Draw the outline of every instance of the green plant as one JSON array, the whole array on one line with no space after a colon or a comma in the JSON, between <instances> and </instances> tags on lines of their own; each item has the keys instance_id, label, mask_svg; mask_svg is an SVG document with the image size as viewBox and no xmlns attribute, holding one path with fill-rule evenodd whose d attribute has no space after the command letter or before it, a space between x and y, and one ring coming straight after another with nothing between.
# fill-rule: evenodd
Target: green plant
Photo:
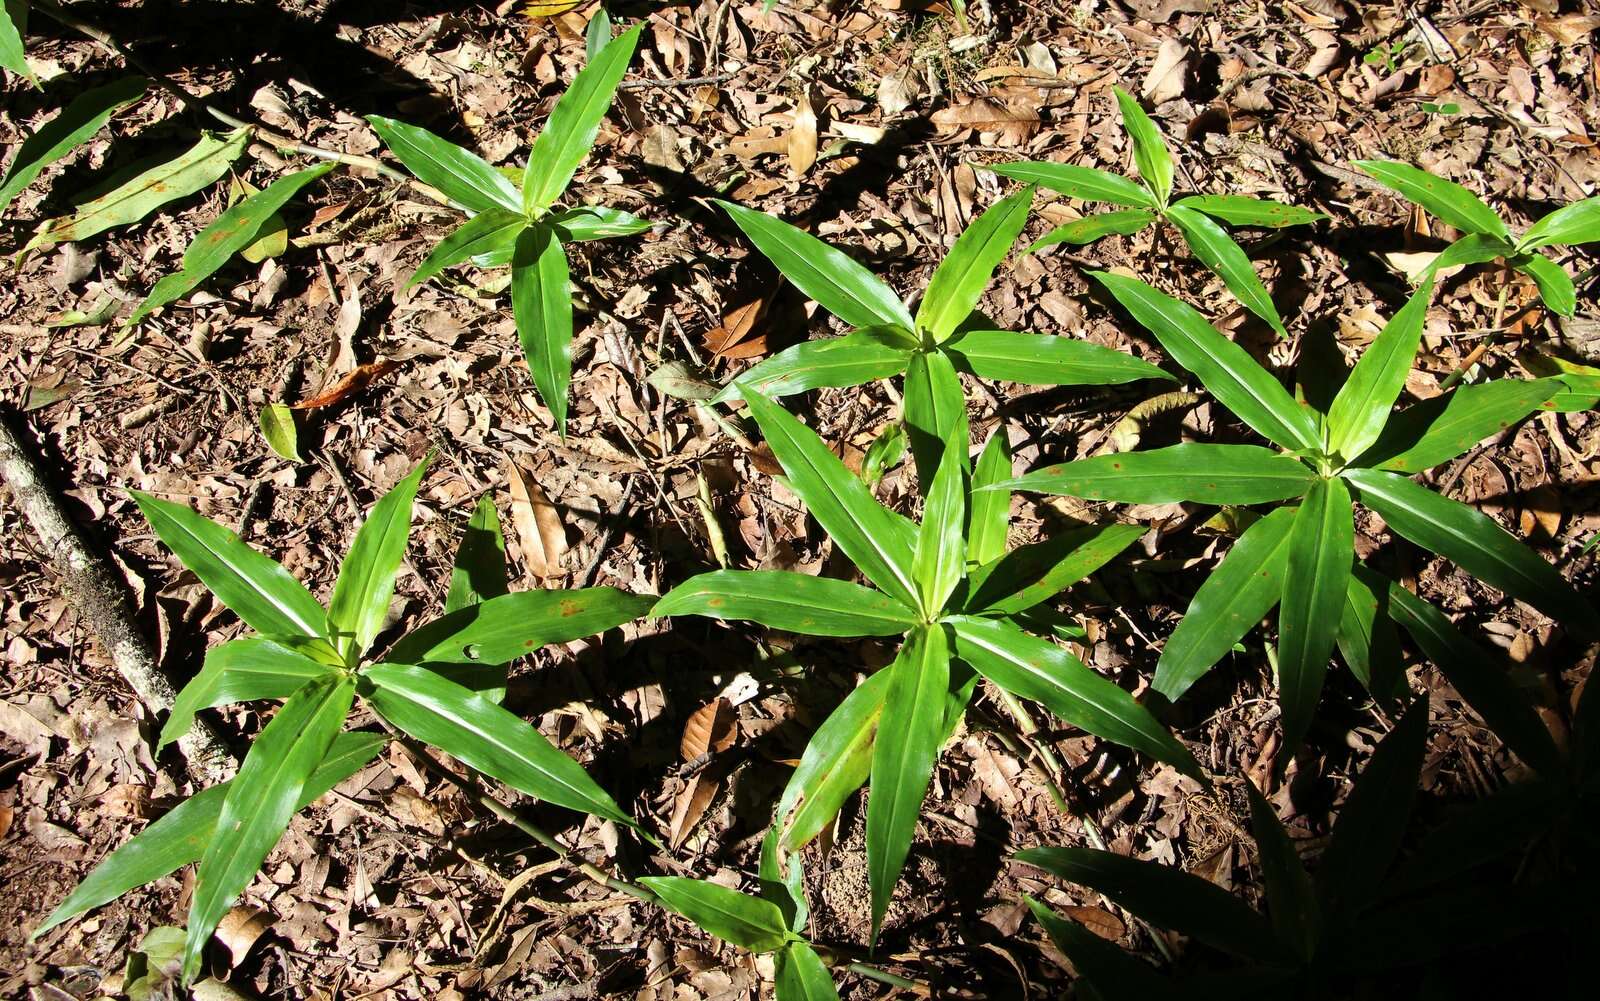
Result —
<instances>
[{"instance_id":1,"label":"green plant","mask_svg":"<svg viewBox=\"0 0 1600 1001\"><path fill-rule=\"evenodd\" d=\"M1190 195L1173 201L1174 164L1158 128L1130 94L1114 87L1124 126L1132 141L1139 182L1095 168L1047 162L1024 162L987 166L989 170L1075 198L1124 206L1120 210L1087 216L1056 228L1028 248L1030 253L1054 244L1089 244L1109 234L1133 234L1163 219L1176 227L1197 258L1220 277L1239 302L1284 337L1287 332L1272 299L1255 272L1246 252L1230 237L1223 225L1277 228L1308 224L1327 217L1320 213L1276 202L1239 195Z\"/></svg>"},{"instance_id":2,"label":"green plant","mask_svg":"<svg viewBox=\"0 0 1600 1001\"><path fill-rule=\"evenodd\" d=\"M506 664L541 646L591 635L642 615L655 600L605 587L506 593L503 559L491 507L480 506L458 558L444 614L399 638L385 653L378 646L409 535L414 497L426 467L426 461L377 503L353 539L326 609L277 563L189 508L139 493L133 495L155 533L200 580L255 633L210 649L201 672L183 688L160 737L163 746L187 730L196 711L238 701L284 699L283 705L254 740L235 778L191 797L109 855L34 932L34 936L191 862L199 862L188 919L183 968L185 982L199 973L205 943L298 811L372 758L385 743L385 735L341 732L357 696L397 730L451 754L463 764L534 798L636 827L609 795L533 727L498 704Z\"/></svg>"},{"instance_id":3,"label":"green plant","mask_svg":"<svg viewBox=\"0 0 1600 1001\"><path fill-rule=\"evenodd\" d=\"M1407 39L1397 39L1388 43L1380 42L1365 53L1362 61L1369 65L1377 66L1381 65L1387 73L1392 74L1398 71L1400 64L1414 44Z\"/></svg>"},{"instance_id":4,"label":"green plant","mask_svg":"<svg viewBox=\"0 0 1600 1001\"><path fill-rule=\"evenodd\" d=\"M1583 244L1600 241L1600 197L1590 197L1554 210L1531 225L1520 237L1513 238L1505 221L1493 209L1465 187L1398 161L1357 161L1353 164L1371 177L1465 234L1440 253L1422 273L1422 280L1430 279L1439 269L1504 259L1507 266L1532 278L1546 307L1563 316L1571 317L1576 307L1576 289L1571 279L1560 265L1537 251L1547 247Z\"/></svg>"},{"instance_id":5,"label":"green plant","mask_svg":"<svg viewBox=\"0 0 1600 1001\"><path fill-rule=\"evenodd\" d=\"M27 29L28 11L26 0L3 0L0 4L0 67L26 80L35 87L39 87L38 79L26 62L23 37Z\"/></svg>"},{"instance_id":6,"label":"green plant","mask_svg":"<svg viewBox=\"0 0 1600 1001\"><path fill-rule=\"evenodd\" d=\"M1133 697L1055 644L1024 631L1031 610L1110 560L1143 533L1137 526L1090 526L1008 552L1005 547L1010 495L997 489L974 494L969 486L965 420L959 422L927 487L921 526L883 507L803 423L760 394L746 388L744 398L794 490L832 540L876 588L791 572L722 570L699 575L671 590L653 608L652 616L693 614L748 621L804 635L905 637L895 661L856 688L815 733L779 805L774 863L781 873L790 855L816 836L864 781L868 782L867 849L874 941L907 855L939 749L960 720L980 675L1010 694L1040 702L1066 722L1201 776L1191 754ZM970 473L971 484L982 487L1005 475L1010 465L1002 433L995 435Z\"/></svg>"},{"instance_id":7,"label":"green plant","mask_svg":"<svg viewBox=\"0 0 1600 1001\"><path fill-rule=\"evenodd\" d=\"M929 481L949 434L966 412L958 373L1038 385L1101 385L1171 377L1154 366L1128 354L1066 337L990 329L994 324L975 310L979 299L1025 223L1032 196L1031 187L992 205L962 233L933 275L914 316L897 295L862 265L832 246L768 214L725 202L718 202L756 247L801 291L852 328L848 335L804 341L760 362L731 381L713 400L722 401L739 396L746 389L778 398L822 387L847 387L904 373L904 421L920 475Z\"/></svg>"},{"instance_id":8,"label":"green plant","mask_svg":"<svg viewBox=\"0 0 1600 1001\"><path fill-rule=\"evenodd\" d=\"M408 285L420 283L453 265L469 260L483 267L510 265L512 306L521 345L537 391L552 414L556 428L564 435L571 370L571 343L574 336L570 271L563 244L636 234L649 228L650 223L622 210L600 206L556 207L581 162L587 157L637 44L642 24L601 46L559 100L531 148L519 183L474 154L422 128L378 116L367 118L388 147L417 179L433 187L470 213L468 221L441 240L413 274Z\"/></svg>"},{"instance_id":9,"label":"green plant","mask_svg":"<svg viewBox=\"0 0 1600 1001\"><path fill-rule=\"evenodd\" d=\"M1501 380L1460 388L1392 414L1420 342L1431 285L1427 284L1385 325L1324 410L1296 399L1246 352L1210 325L1196 310L1134 279L1098 272L1092 276L1227 408L1282 451L1246 444L1187 443L1146 451L1100 455L1043 469L986 489L1018 489L1120 502L1249 505L1289 502L1252 522L1200 589L1162 651L1152 687L1175 701L1277 604L1279 608L1277 667L1286 753L1300 746L1315 713L1331 652L1337 644L1351 669L1380 700L1393 697L1399 679L1387 591L1364 574L1353 573L1354 499L1381 516L1392 532L1453 561L1476 577L1540 609L1584 636L1594 632L1594 611L1552 566L1482 513L1409 479L1519 421L1565 387L1557 379Z\"/></svg>"}]
</instances>

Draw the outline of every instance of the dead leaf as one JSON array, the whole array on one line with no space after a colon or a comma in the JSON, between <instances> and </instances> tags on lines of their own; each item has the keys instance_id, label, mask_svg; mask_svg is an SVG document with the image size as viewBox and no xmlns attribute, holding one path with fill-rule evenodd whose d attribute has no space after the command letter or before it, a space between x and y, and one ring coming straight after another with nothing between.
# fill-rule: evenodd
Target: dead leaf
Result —
<instances>
[{"instance_id":1,"label":"dead leaf","mask_svg":"<svg viewBox=\"0 0 1600 1001\"><path fill-rule=\"evenodd\" d=\"M215 936L228 950L231 966L236 968L244 961L254 944L268 928L272 926L276 919L271 913L246 906L235 906L223 917L215 932Z\"/></svg>"},{"instance_id":2,"label":"dead leaf","mask_svg":"<svg viewBox=\"0 0 1600 1001\"><path fill-rule=\"evenodd\" d=\"M334 384L315 396L292 405L291 410L311 410L335 405L342 402L350 396L365 389L379 379L404 365L404 360L381 360L359 366L338 380Z\"/></svg>"},{"instance_id":3,"label":"dead leaf","mask_svg":"<svg viewBox=\"0 0 1600 1001\"><path fill-rule=\"evenodd\" d=\"M706 754L726 751L733 745L736 735L736 721L732 704L725 698L720 697L696 710L686 722L680 744L680 753L685 761L693 761Z\"/></svg>"},{"instance_id":4,"label":"dead leaf","mask_svg":"<svg viewBox=\"0 0 1600 1001\"><path fill-rule=\"evenodd\" d=\"M1520 513L1520 526L1524 537L1532 540L1557 538L1561 523L1560 496L1548 483L1526 492L1525 503Z\"/></svg>"},{"instance_id":5,"label":"dead leaf","mask_svg":"<svg viewBox=\"0 0 1600 1001\"><path fill-rule=\"evenodd\" d=\"M703 343L706 349L716 355L727 358L742 358L766 353L765 337L757 338L760 343L759 351L734 351L734 347L743 345L757 321L764 315L770 302L770 297L763 296L729 310L724 315L722 325L710 331L704 336Z\"/></svg>"},{"instance_id":6,"label":"dead leaf","mask_svg":"<svg viewBox=\"0 0 1600 1001\"><path fill-rule=\"evenodd\" d=\"M677 798L669 825L669 844L674 849L680 847L702 818L719 791L721 784L720 770L715 773L709 768L694 775Z\"/></svg>"},{"instance_id":7,"label":"dead leaf","mask_svg":"<svg viewBox=\"0 0 1600 1001\"><path fill-rule=\"evenodd\" d=\"M1141 87L1141 95L1155 106L1182 95L1188 67L1189 46L1179 38L1173 37L1163 41Z\"/></svg>"},{"instance_id":8,"label":"dead leaf","mask_svg":"<svg viewBox=\"0 0 1600 1001\"><path fill-rule=\"evenodd\" d=\"M1083 925L1098 936L1109 941L1117 941L1124 935L1126 930L1122 920L1102 908L1086 906L1074 906L1061 909L1063 915Z\"/></svg>"},{"instance_id":9,"label":"dead leaf","mask_svg":"<svg viewBox=\"0 0 1600 1001\"><path fill-rule=\"evenodd\" d=\"M876 92L876 99L880 109L884 115L893 116L909 109L916 101L920 91L919 80L913 65L908 65L882 77Z\"/></svg>"},{"instance_id":10,"label":"dead leaf","mask_svg":"<svg viewBox=\"0 0 1600 1001\"><path fill-rule=\"evenodd\" d=\"M1036 133L1040 126L1037 110L1029 108L1004 104L992 97L981 97L962 104L945 108L931 116L932 123L941 130L952 133L971 128L982 133L994 133L998 138L1014 144L1022 142Z\"/></svg>"},{"instance_id":11,"label":"dead leaf","mask_svg":"<svg viewBox=\"0 0 1600 1001\"><path fill-rule=\"evenodd\" d=\"M562 573L561 562L567 548L565 529L559 513L542 488L516 464L508 466L513 519L526 568L532 576L542 579Z\"/></svg>"},{"instance_id":12,"label":"dead leaf","mask_svg":"<svg viewBox=\"0 0 1600 1001\"><path fill-rule=\"evenodd\" d=\"M660 123L650 126L645 132L641 148L641 156L646 164L679 173L686 169L678 150L678 135L670 125Z\"/></svg>"},{"instance_id":13,"label":"dead leaf","mask_svg":"<svg viewBox=\"0 0 1600 1001\"><path fill-rule=\"evenodd\" d=\"M816 161L818 149L818 120L808 88L803 91L793 115L793 123L787 140L787 154L792 176L801 177L807 174Z\"/></svg>"}]
</instances>

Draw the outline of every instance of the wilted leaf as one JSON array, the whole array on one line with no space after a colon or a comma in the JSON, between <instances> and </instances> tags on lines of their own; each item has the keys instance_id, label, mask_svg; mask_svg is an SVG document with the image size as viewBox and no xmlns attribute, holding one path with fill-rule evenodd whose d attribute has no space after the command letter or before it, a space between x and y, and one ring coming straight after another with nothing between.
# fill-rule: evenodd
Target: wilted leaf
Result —
<instances>
[{"instance_id":1,"label":"wilted leaf","mask_svg":"<svg viewBox=\"0 0 1600 1001\"><path fill-rule=\"evenodd\" d=\"M811 101L809 89L805 89L802 94L793 113L793 121L787 144L787 154L792 174L797 177L803 177L816 161L818 149L817 116Z\"/></svg>"},{"instance_id":2,"label":"wilted leaf","mask_svg":"<svg viewBox=\"0 0 1600 1001\"><path fill-rule=\"evenodd\" d=\"M342 402L352 395L363 390L379 379L402 366L405 361L395 360L381 360L376 362L359 366L338 380L324 391L293 405L293 410L313 410L335 405Z\"/></svg>"},{"instance_id":3,"label":"wilted leaf","mask_svg":"<svg viewBox=\"0 0 1600 1001\"><path fill-rule=\"evenodd\" d=\"M1182 95L1188 67L1189 46L1178 37L1170 37L1163 41L1141 88L1141 94L1155 106Z\"/></svg>"},{"instance_id":4,"label":"wilted leaf","mask_svg":"<svg viewBox=\"0 0 1600 1001\"><path fill-rule=\"evenodd\" d=\"M705 754L725 751L732 746L736 736L736 720L732 704L725 697L720 697L695 711L686 722L680 745L680 752L685 761L693 761Z\"/></svg>"},{"instance_id":5,"label":"wilted leaf","mask_svg":"<svg viewBox=\"0 0 1600 1001\"><path fill-rule=\"evenodd\" d=\"M559 513L542 488L516 464L512 463L508 467L513 519L525 564L529 573L539 579L561 574L562 569L560 565L567 548L566 534Z\"/></svg>"},{"instance_id":6,"label":"wilted leaf","mask_svg":"<svg viewBox=\"0 0 1600 1001\"><path fill-rule=\"evenodd\" d=\"M749 336L755 324L765 313L771 297L762 296L729 310L724 316L722 325L708 332L703 342L706 349L720 356L730 358L750 357L752 352L734 350L736 345L741 345ZM764 354L766 350L765 338L758 338L760 348L753 354Z\"/></svg>"}]
</instances>

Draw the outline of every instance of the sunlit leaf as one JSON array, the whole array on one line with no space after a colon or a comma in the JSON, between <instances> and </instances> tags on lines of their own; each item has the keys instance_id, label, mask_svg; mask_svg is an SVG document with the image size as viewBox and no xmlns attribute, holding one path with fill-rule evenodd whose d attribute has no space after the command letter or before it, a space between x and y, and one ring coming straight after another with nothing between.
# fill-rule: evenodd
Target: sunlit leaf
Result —
<instances>
[{"instance_id":1,"label":"sunlit leaf","mask_svg":"<svg viewBox=\"0 0 1600 1001\"><path fill-rule=\"evenodd\" d=\"M346 656L353 659L370 647L387 617L398 571L408 543L415 495L428 464L426 457L413 471L376 503L357 533L341 565L328 608L327 617L329 632Z\"/></svg>"},{"instance_id":2,"label":"sunlit leaf","mask_svg":"<svg viewBox=\"0 0 1600 1001\"><path fill-rule=\"evenodd\" d=\"M663 905L690 920L704 931L727 942L755 952L771 952L783 946L791 937L779 908L773 903L708 881L680 877L646 876L639 879L639 883L656 895Z\"/></svg>"},{"instance_id":3,"label":"sunlit leaf","mask_svg":"<svg viewBox=\"0 0 1600 1001\"><path fill-rule=\"evenodd\" d=\"M1006 257L1026 223L1034 191L1031 186L996 203L986 210L963 231L930 279L915 317L917 326L937 343L948 339L973 311L996 270Z\"/></svg>"},{"instance_id":4,"label":"sunlit leaf","mask_svg":"<svg viewBox=\"0 0 1600 1001\"><path fill-rule=\"evenodd\" d=\"M631 61L645 21L641 21L631 29L606 44L577 75L570 86L558 100L548 120L532 146L523 180L523 210L531 214L548 207L561 196L579 165L588 155L617 88Z\"/></svg>"},{"instance_id":5,"label":"sunlit leaf","mask_svg":"<svg viewBox=\"0 0 1600 1001\"><path fill-rule=\"evenodd\" d=\"M1492 209L1465 187L1407 164L1395 161L1353 161L1354 166L1445 222L1466 233L1481 233L1509 241L1510 235L1505 223Z\"/></svg>"},{"instance_id":6,"label":"sunlit leaf","mask_svg":"<svg viewBox=\"0 0 1600 1001\"><path fill-rule=\"evenodd\" d=\"M1181 230L1186 242L1197 258L1222 279L1226 286L1246 309L1265 321L1281 336L1288 336L1282 320L1269 293L1259 279L1249 258L1221 225L1203 213L1175 204L1166 212L1166 218Z\"/></svg>"},{"instance_id":7,"label":"sunlit leaf","mask_svg":"<svg viewBox=\"0 0 1600 1001\"><path fill-rule=\"evenodd\" d=\"M480 213L497 208L521 215L523 197L509 178L475 154L423 128L375 115L367 115L366 119L388 147L417 179L437 189L455 202L472 212Z\"/></svg>"},{"instance_id":8,"label":"sunlit leaf","mask_svg":"<svg viewBox=\"0 0 1600 1001\"><path fill-rule=\"evenodd\" d=\"M1336 478L1318 480L1299 507L1289 531L1286 572L1279 607L1278 674L1284 736L1284 759L1300 746L1308 732L1319 700L1346 596L1354 545L1354 530L1350 497L1344 482Z\"/></svg>"},{"instance_id":9,"label":"sunlit leaf","mask_svg":"<svg viewBox=\"0 0 1600 1001\"><path fill-rule=\"evenodd\" d=\"M776 629L808 635L849 637L899 635L920 622L915 610L879 592L849 582L788 571L751 571L723 570L697 575L669 592L651 609L652 616L701 615L719 619L755 621Z\"/></svg>"}]
</instances>

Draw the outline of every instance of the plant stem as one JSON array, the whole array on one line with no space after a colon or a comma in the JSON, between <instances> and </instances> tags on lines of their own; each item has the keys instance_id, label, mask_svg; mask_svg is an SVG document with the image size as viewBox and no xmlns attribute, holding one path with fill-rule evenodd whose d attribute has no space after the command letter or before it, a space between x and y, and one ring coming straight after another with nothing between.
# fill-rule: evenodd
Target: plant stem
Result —
<instances>
[{"instance_id":1,"label":"plant stem","mask_svg":"<svg viewBox=\"0 0 1600 1001\"><path fill-rule=\"evenodd\" d=\"M1499 292L1493 322L1488 334L1469 354L1456 369L1447 375L1440 385L1441 391L1448 391L1461 381L1469 370L1485 355L1492 345L1496 334L1501 332L1508 300L1509 286L1504 280L1504 274Z\"/></svg>"}]
</instances>

